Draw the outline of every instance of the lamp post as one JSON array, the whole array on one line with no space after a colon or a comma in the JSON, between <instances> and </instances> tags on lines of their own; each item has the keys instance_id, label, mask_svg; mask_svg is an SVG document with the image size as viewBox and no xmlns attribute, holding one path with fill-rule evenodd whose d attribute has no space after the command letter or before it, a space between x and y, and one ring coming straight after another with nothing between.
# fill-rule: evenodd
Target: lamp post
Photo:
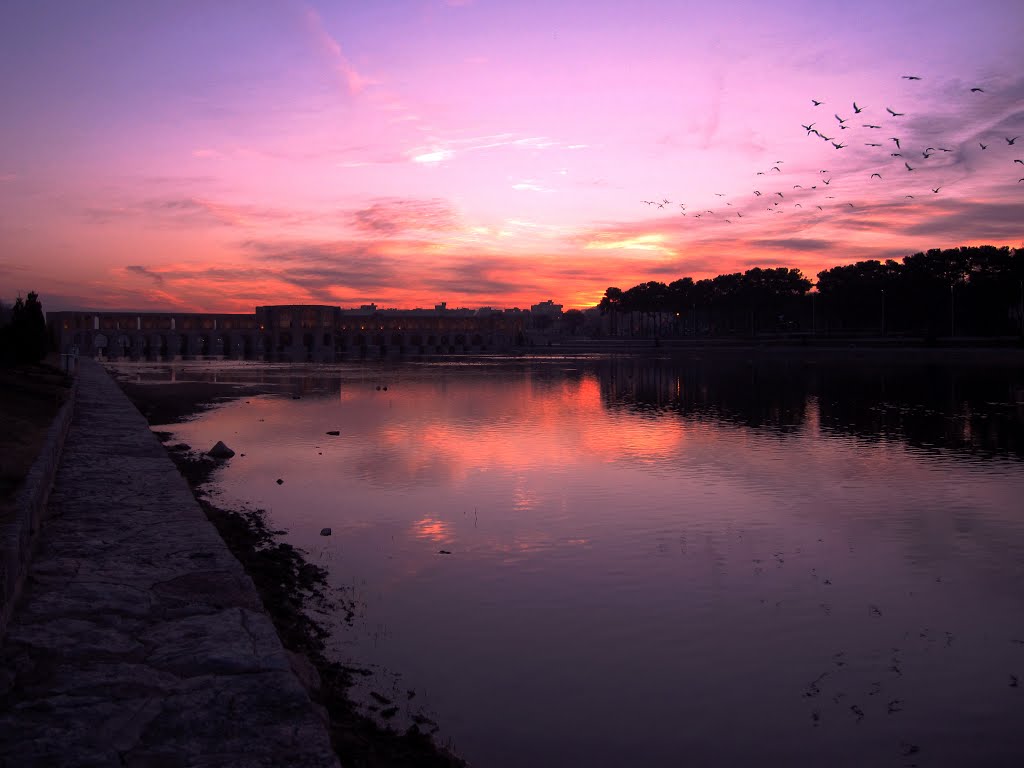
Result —
<instances>
[{"instance_id":1,"label":"lamp post","mask_svg":"<svg viewBox=\"0 0 1024 768\"><path fill-rule=\"evenodd\" d=\"M951 313L950 330L950 337L952 338L955 334L955 314L954 291L954 285L955 284L951 283L950 288Z\"/></svg>"}]
</instances>

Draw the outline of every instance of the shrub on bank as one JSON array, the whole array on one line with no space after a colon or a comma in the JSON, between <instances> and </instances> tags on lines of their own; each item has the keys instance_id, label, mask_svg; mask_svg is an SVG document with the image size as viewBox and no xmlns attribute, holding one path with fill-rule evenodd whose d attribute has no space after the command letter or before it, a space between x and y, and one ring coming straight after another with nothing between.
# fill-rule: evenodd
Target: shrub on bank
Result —
<instances>
[{"instance_id":1,"label":"shrub on bank","mask_svg":"<svg viewBox=\"0 0 1024 768\"><path fill-rule=\"evenodd\" d=\"M11 308L0 306L0 364L11 365L36 362L45 357L50 348L42 306L37 293L30 291L25 299L19 296Z\"/></svg>"}]
</instances>

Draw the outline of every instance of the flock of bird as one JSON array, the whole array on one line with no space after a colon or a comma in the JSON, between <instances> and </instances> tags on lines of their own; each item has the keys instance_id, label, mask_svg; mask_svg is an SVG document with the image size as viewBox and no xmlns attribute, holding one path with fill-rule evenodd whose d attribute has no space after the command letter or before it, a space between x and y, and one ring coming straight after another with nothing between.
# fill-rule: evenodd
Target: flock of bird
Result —
<instances>
[{"instance_id":1,"label":"flock of bird","mask_svg":"<svg viewBox=\"0 0 1024 768\"><path fill-rule=\"evenodd\" d=\"M1021 136L995 136L968 146L918 146L900 133L907 113L888 106L873 109L852 99L848 108L825 110L801 126L806 134L841 152L860 145L874 153L868 159L873 166L866 182L873 184L883 184L902 175L905 180L926 177L941 163L927 162L934 156L955 158L967 152L997 152L1016 147ZM754 172L756 177L767 177L750 191L754 200L764 203L766 212L775 213L806 208L824 212L827 207L857 209L858 205L846 200L838 202L842 184L848 177L821 168L814 178L786 179L805 183L789 183L780 190L778 182L789 175L783 169L784 161L778 159L766 169ZM729 224L745 216L732 200L723 201L727 209L704 208L700 210L688 209L688 204L663 197L640 202L659 210L677 210L682 215L694 218L711 217ZM945 180L929 181L921 179L924 183L913 191L924 196L938 195L952 183ZM980 87L970 87L970 98L985 98L986 90ZM810 99L812 111L830 106L822 99ZM1024 158L1008 156L1007 165L1020 164L1024 169ZM904 81L919 81L924 78L917 75L902 75ZM738 205L750 213L749 201ZM907 193L902 198L913 200L916 195ZM725 198L725 193L715 193L716 197ZM1023 177L1016 183L1024 183Z\"/></svg>"}]
</instances>

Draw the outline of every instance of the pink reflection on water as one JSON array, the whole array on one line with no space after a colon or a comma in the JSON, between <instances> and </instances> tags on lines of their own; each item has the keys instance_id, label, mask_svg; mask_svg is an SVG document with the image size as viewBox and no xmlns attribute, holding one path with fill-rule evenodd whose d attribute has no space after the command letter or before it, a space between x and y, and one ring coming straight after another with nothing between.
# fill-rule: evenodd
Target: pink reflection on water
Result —
<instances>
[{"instance_id":1,"label":"pink reflection on water","mask_svg":"<svg viewBox=\"0 0 1024 768\"><path fill-rule=\"evenodd\" d=\"M413 535L421 539L428 539L438 543L450 543L453 539L453 535L449 523L432 517L425 517L412 522L412 527Z\"/></svg>"}]
</instances>

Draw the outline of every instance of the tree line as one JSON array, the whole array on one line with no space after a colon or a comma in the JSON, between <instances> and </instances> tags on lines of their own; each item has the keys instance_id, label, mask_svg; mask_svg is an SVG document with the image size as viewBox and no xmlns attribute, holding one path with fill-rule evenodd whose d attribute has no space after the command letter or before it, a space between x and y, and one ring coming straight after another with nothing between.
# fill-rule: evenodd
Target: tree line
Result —
<instances>
[{"instance_id":1,"label":"tree line","mask_svg":"<svg viewBox=\"0 0 1024 768\"><path fill-rule=\"evenodd\" d=\"M1024 335L1024 249L986 245L930 250L896 260L869 260L822 270L814 284L796 268L756 268L695 281L688 276L669 283L649 281L625 290L609 286L597 307L605 318L604 331L614 336L753 336L765 334L873 335L933 338L944 336L1001 336Z\"/></svg>"},{"instance_id":2,"label":"tree line","mask_svg":"<svg viewBox=\"0 0 1024 768\"><path fill-rule=\"evenodd\" d=\"M36 362L44 358L50 348L50 343L41 302L36 292L29 292L26 298L18 297L13 305L9 307L0 302L0 364L7 365Z\"/></svg>"}]
</instances>

